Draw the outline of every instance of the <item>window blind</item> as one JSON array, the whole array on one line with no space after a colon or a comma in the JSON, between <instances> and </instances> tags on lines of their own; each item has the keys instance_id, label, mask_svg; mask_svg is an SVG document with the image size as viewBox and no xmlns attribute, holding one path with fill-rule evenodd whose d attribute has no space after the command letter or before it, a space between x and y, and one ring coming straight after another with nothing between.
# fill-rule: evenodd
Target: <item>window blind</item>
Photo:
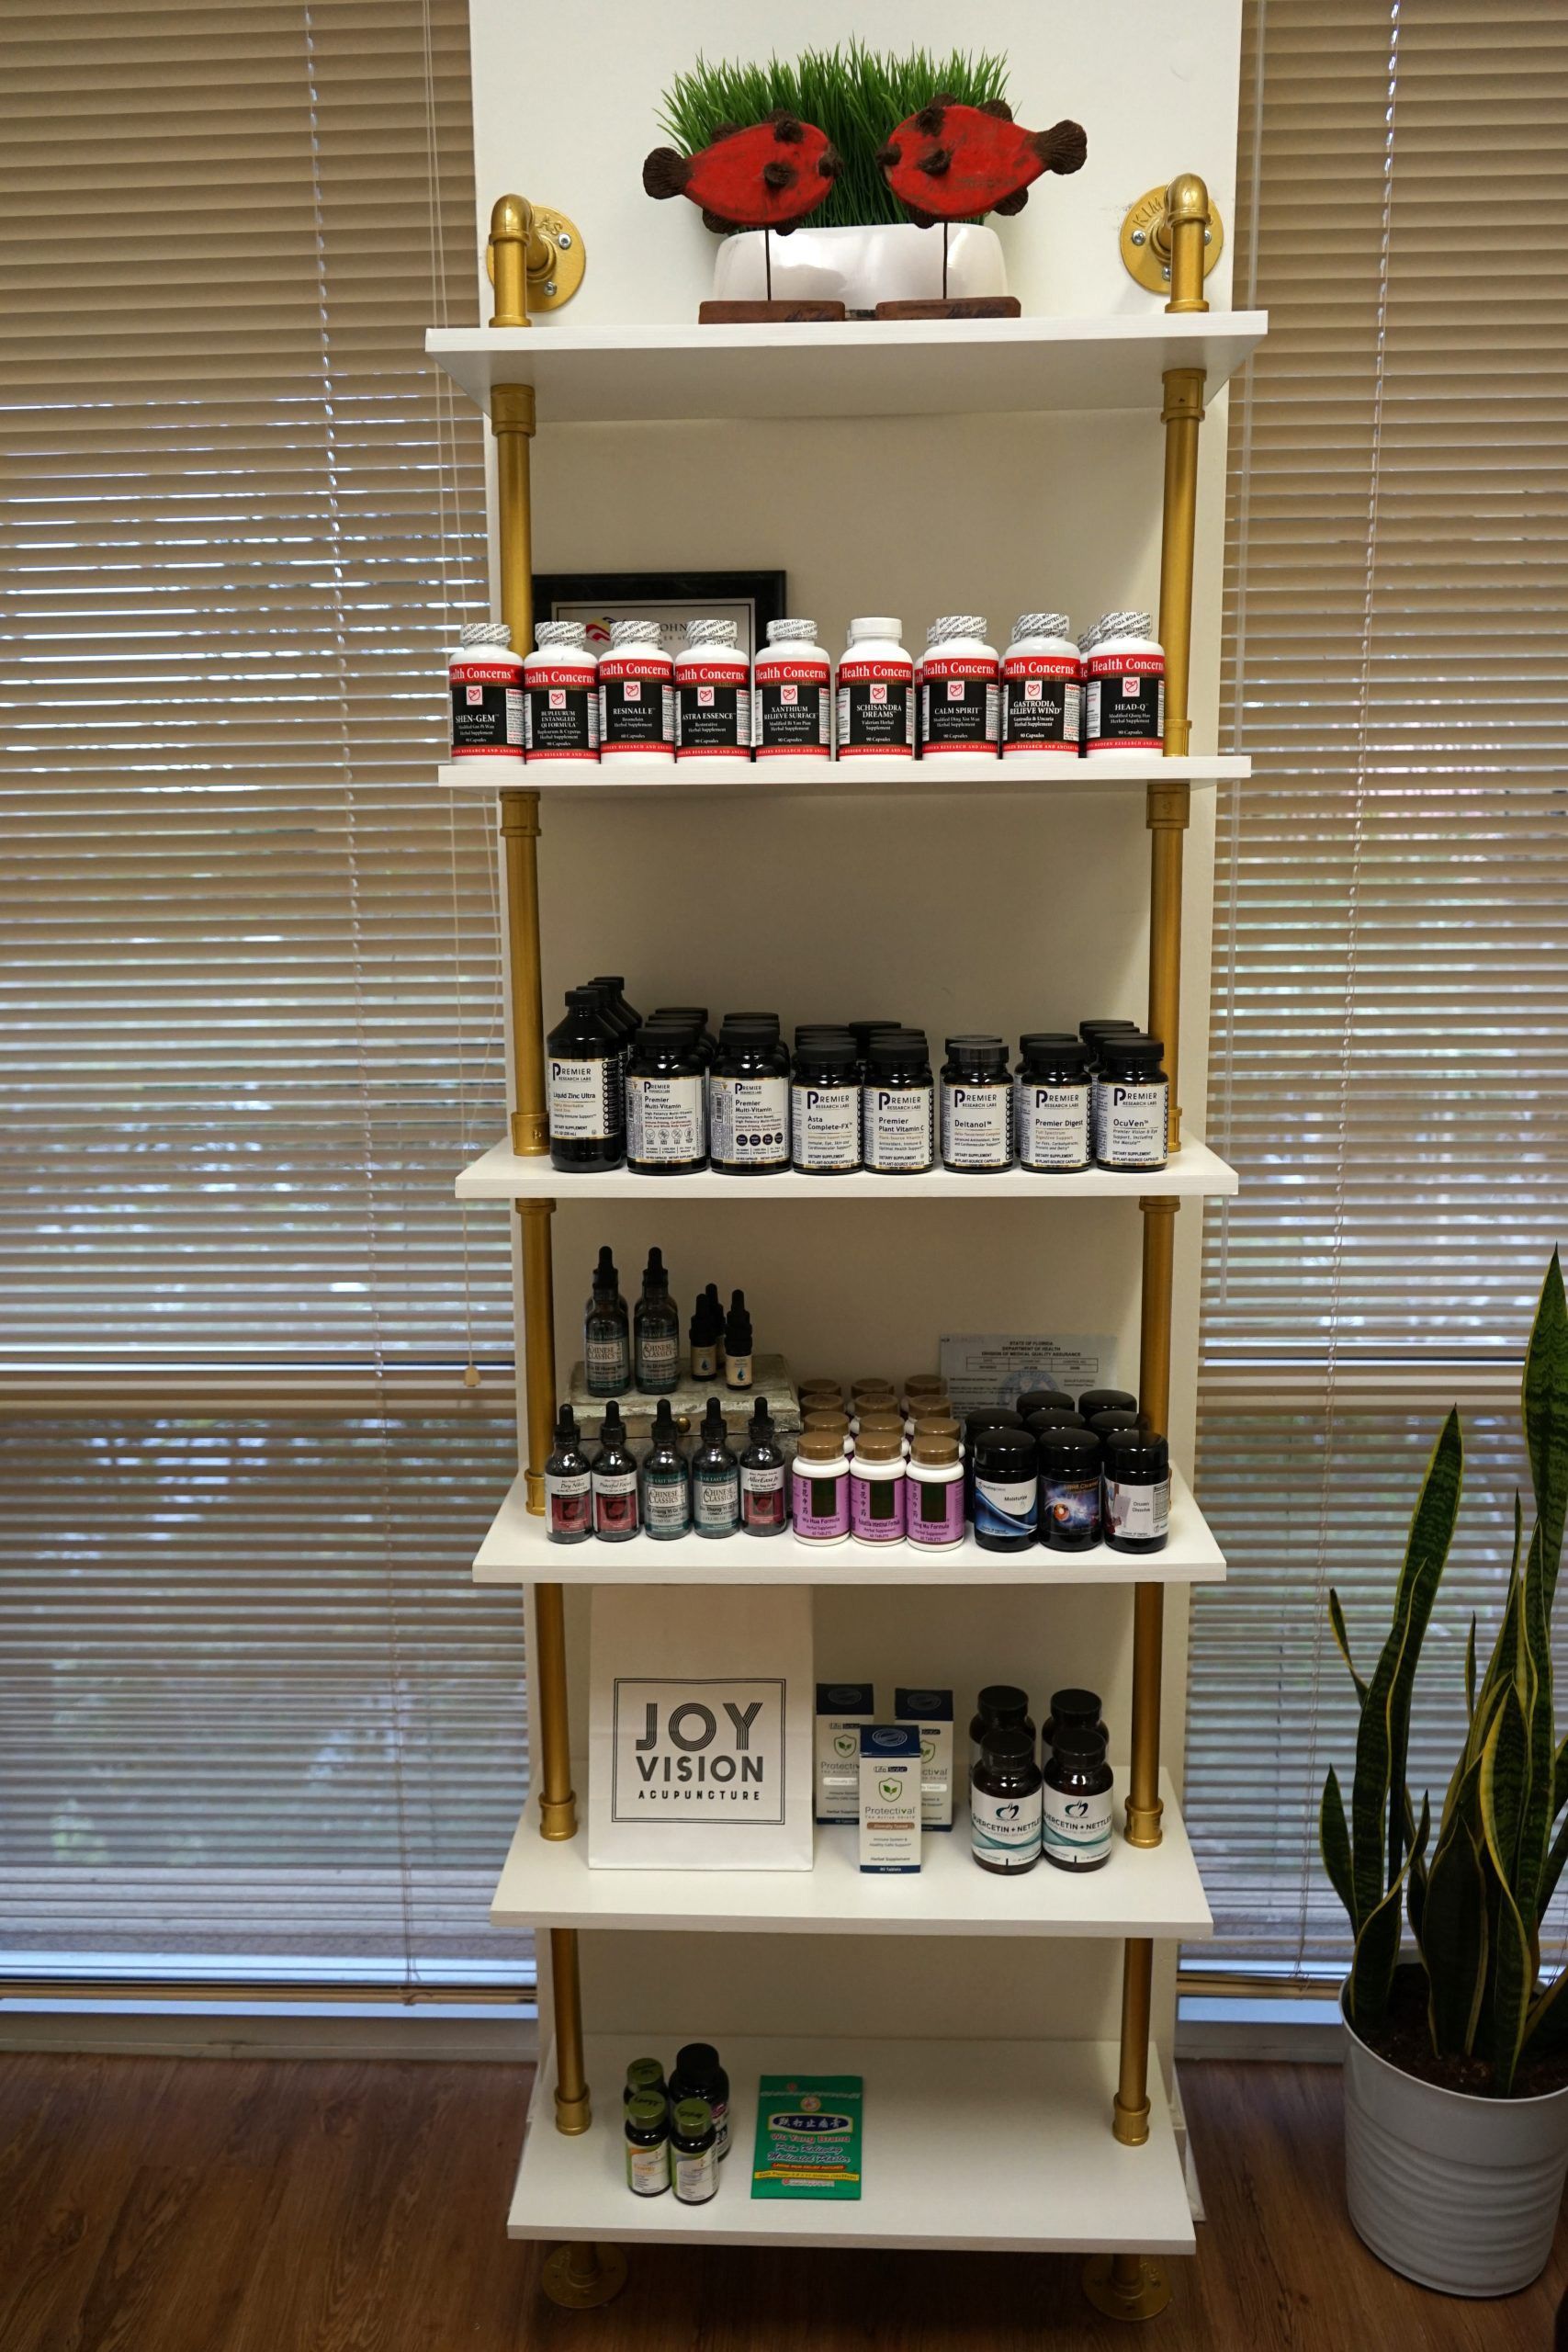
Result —
<instances>
[{"instance_id":1,"label":"window blind","mask_svg":"<svg viewBox=\"0 0 1568 2352\"><path fill-rule=\"evenodd\" d=\"M67 1L6 14L0 269L10 331L3 358L6 774L0 849L6 907L0 1354L11 1567L0 1588L0 1742L11 1768L0 1824L4 1962L15 1969L420 1973L521 1962L485 1925L486 1867L505 1844L523 1788L520 1615L468 1584L468 1557L511 1468L511 1329L504 1232L453 1204L453 1170L493 1129L502 1096L495 888L488 816L438 796L444 650L486 605L482 428L422 355L426 325L475 315L468 22L462 0L264 0L124 8Z\"/></svg>"},{"instance_id":2,"label":"window blind","mask_svg":"<svg viewBox=\"0 0 1568 2352\"><path fill-rule=\"evenodd\" d=\"M1236 299L1270 309L1271 336L1232 396L1223 728L1225 747L1252 754L1252 781L1222 792L1208 1133L1241 1172L1240 1198L1211 1208L1206 1225L1199 1450L1203 1495L1232 1566L1229 1585L1194 1605L1187 1806L1217 1918L1209 1962L1288 1972L1340 1967L1346 1923L1316 1862L1315 1810L1326 1765L1354 1752L1349 1688L1325 1625L1327 1587L1341 1590L1359 1664L1374 1660L1427 1453L1450 1402L1461 1406L1470 1453L1459 1536L1418 1686L1412 1779L1440 1801L1460 1718L1463 1634L1472 1607L1488 1639L1506 1575L1513 1488L1523 1478L1516 1390L1534 1303L1552 1245L1568 1239L1568 727L1561 654L1568 616L1568 283L1546 254L1568 222L1568 22L1551 0L1248 0L1243 57Z\"/></svg>"}]
</instances>

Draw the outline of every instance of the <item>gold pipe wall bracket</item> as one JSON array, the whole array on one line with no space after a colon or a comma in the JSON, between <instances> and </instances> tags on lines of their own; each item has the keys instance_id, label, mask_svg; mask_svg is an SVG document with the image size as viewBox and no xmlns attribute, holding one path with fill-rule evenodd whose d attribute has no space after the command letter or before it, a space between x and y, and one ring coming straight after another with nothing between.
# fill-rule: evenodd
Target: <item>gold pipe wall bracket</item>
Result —
<instances>
[{"instance_id":1,"label":"gold pipe wall bracket","mask_svg":"<svg viewBox=\"0 0 1568 2352\"><path fill-rule=\"evenodd\" d=\"M1148 190L1129 209L1120 232L1121 255L1127 271L1145 291L1172 298L1168 308L1206 308L1200 290L1198 301L1175 300L1176 288L1172 277L1172 223L1179 205L1190 203L1194 188L1201 195L1201 277L1205 278L1218 262L1224 245L1223 220L1201 182L1193 175L1182 175L1170 184Z\"/></svg>"},{"instance_id":2,"label":"gold pipe wall bracket","mask_svg":"<svg viewBox=\"0 0 1568 2352\"><path fill-rule=\"evenodd\" d=\"M554 208L534 205L523 197L508 194L493 205L486 256L486 274L495 291L495 311L488 323L492 327L525 327L530 324L530 312L558 309L578 291L585 273L586 256L581 232L571 219Z\"/></svg>"},{"instance_id":3,"label":"gold pipe wall bracket","mask_svg":"<svg viewBox=\"0 0 1568 2352\"><path fill-rule=\"evenodd\" d=\"M556 2305L571 2311L600 2307L614 2299L623 2290L627 2278L627 2257L618 2246L582 2241L558 2246L546 2257L540 2273L543 2293Z\"/></svg>"}]
</instances>

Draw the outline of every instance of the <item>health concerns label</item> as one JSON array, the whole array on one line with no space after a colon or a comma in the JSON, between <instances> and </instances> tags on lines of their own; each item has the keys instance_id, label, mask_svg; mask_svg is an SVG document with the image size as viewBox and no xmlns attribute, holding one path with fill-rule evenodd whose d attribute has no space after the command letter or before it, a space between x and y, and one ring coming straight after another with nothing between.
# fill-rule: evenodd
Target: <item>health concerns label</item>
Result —
<instances>
[{"instance_id":1,"label":"health concerns label","mask_svg":"<svg viewBox=\"0 0 1568 2352\"><path fill-rule=\"evenodd\" d=\"M858 2201L861 2195L863 2078L849 2075L806 2077L764 2075L760 2080L751 2193L753 2199Z\"/></svg>"}]
</instances>

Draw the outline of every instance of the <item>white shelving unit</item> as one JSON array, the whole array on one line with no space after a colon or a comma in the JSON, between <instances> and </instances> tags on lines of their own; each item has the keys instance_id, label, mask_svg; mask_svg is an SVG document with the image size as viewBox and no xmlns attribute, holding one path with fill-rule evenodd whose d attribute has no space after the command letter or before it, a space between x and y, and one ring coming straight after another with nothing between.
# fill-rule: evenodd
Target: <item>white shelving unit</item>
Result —
<instances>
[{"instance_id":1,"label":"white shelving unit","mask_svg":"<svg viewBox=\"0 0 1568 2352\"><path fill-rule=\"evenodd\" d=\"M1037 802L1042 795L1094 794L1141 787L1152 781L1185 781L1201 789L1250 775L1250 758L1218 755L1158 761L1140 753L1107 752L1090 759L1014 755L1005 759L954 753L939 759L898 760L879 757L820 760L788 755L754 762L742 773L714 776L702 763L649 762L631 754L618 754L604 762L519 763L516 760L488 757L440 763L436 775L442 787L467 795L491 795L524 784L554 800L641 799L651 794L691 793L728 798L779 794L832 797L863 796L933 798L944 794L1020 796Z\"/></svg>"}]
</instances>

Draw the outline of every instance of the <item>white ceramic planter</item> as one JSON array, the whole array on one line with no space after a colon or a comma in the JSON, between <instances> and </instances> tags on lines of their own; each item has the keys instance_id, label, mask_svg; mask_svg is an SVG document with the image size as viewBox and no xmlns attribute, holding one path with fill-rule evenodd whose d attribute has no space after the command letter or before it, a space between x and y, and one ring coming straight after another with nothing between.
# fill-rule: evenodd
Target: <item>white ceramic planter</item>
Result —
<instances>
[{"instance_id":1,"label":"white ceramic planter","mask_svg":"<svg viewBox=\"0 0 1568 2352\"><path fill-rule=\"evenodd\" d=\"M1568 2088L1533 2098L1496 2099L1450 2091L1408 2075L1368 2048L1346 2022L1345 2085L1347 2190L1351 2221L1362 2241L1388 2266L1422 2285L1460 2297L1495 2297L1521 2290L1540 2275L1550 2254L1568 2167Z\"/></svg>"},{"instance_id":2,"label":"white ceramic planter","mask_svg":"<svg viewBox=\"0 0 1568 2352\"><path fill-rule=\"evenodd\" d=\"M936 299L942 297L942 232L904 223L814 229L808 224L772 242L772 288L774 300L841 300L851 314L872 314L879 301ZM949 232L947 295L956 298L1006 294L1005 259L997 232L982 224L959 224ZM715 259L714 297L720 300L761 300L767 295L762 232L746 232L722 239Z\"/></svg>"}]
</instances>

